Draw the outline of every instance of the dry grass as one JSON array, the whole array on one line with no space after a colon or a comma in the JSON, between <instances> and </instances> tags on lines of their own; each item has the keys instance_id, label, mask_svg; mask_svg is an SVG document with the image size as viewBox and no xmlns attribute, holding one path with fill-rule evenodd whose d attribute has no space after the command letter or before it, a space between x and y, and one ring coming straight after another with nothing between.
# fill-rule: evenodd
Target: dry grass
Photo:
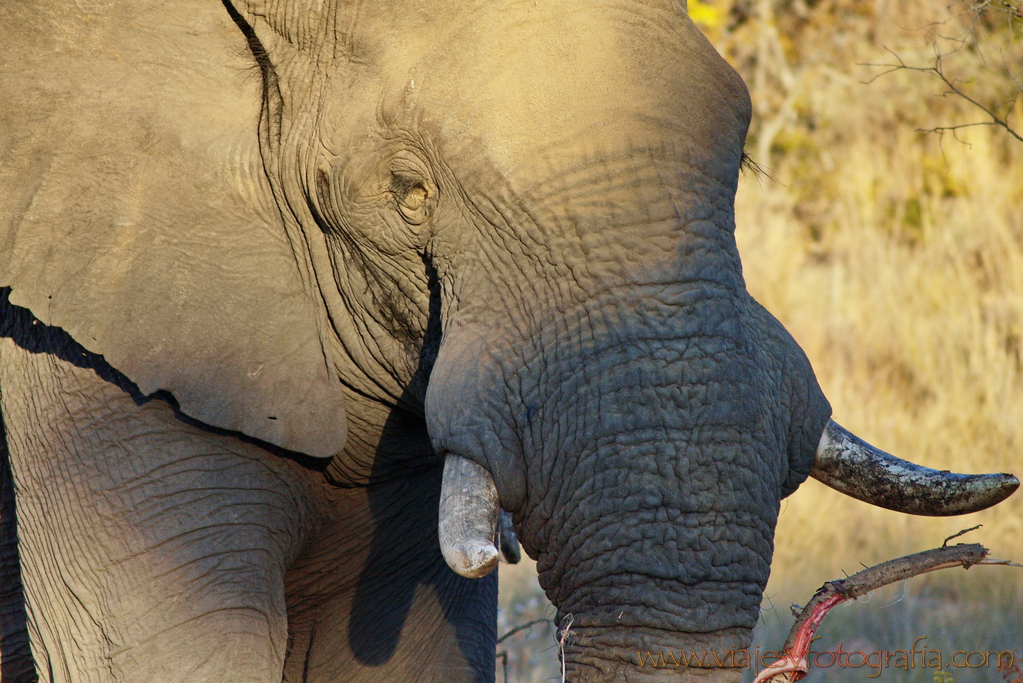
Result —
<instances>
[{"instance_id":1,"label":"dry grass","mask_svg":"<svg viewBox=\"0 0 1023 683\"><path fill-rule=\"evenodd\" d=\"M500 606L498 618L498 634L507 634L515 628L537 620L545 620L508 637L498 644L497 683L548 683L561 680L556 631L554 624L555 610L537 584L535 562L526 557L517 565L501 564L499 568L500 594Z\"/></svg>"},{"instance_id":2,"label":"dry grass","mask_svg":"<svg viewBox=\"0 0 1023 683\"><path fill-rule=\"evenodd\" d=\"M942 98L940 84L920 73L899 71L865 84L880 69L855 65L893 61L888 49L911 61L924 64L933 54L923 32L904 31L873 5L854 5L844 32L813 50L793 68L793 86L775 112L763 110L751 140L754 146L776 116L785 118L760 161L777 181L744 177L736 203L738 238L750 291L782 320L808 354L839 421L877 446L929 466L971 472L1020 470L1023 425L1023 146L999 129L978 127L958 132L960 138L921 135L916 129L983 119L962 98ZM912 518L865 507L810 481L783 506L774 566L776 575L833 576L843 565L874 562L934 545L956 530L982 522L985 527L970 539L988 543L997 553L1023 555L1023 495L977 515L946 520ZM904 26L948 19L948 9L906 1L885 6ZM963 75L989 75L992 91L1005 86L976 53L962 52L946 60ZM811 20L797 37L812 41L823 35ZM1023 129L1023 102L1018 102L1009 122ZM1023 49L1017 41L1012 54L1017 72L1023 69ZM951 35L956 27L945 23L940 30Z\"/></svg>"},{"instance_id":3,"label":"dry grass","mask_svg":"<svg viewBox=\"0 0 1023 683\"><path fill-rule=\"evenodd\" d=\"M747 149L775 180L748 174L742 181L736 203L737 234L749 290L786 325L807 353L840 423L885 450L933 467L969 472L1023 470L1023 145L998 128L975 127L940 136L916 131L987 118L960 97L941 97L942 84L927 74L900 70L867 83L884 70L863 64L894 62L893 51L910 64L928 66L935 55L927 30L907 30L942 21L929 32L960 37L970 26L963 7L906 0L835 0L705 4L690 0L691 11L750 86L756 113ZM985 525L965 540L986 544L996 556L1023 560L1023 493L991 510L961 518L933 519L904 516L868 507L810 481L783 504L773 569L760 631L777 631L783 641L789 601L806 600L823 581L895 556L932 547L963 527ZM891 595L843 609L826 626L850 641L857 637L893 651L919 635L929 635L932 648L971 649L1011 645L1023 657L1023 570L981 568L918 579ZM1004 114L1017 131L1023 130L1023 97L1007 107L1015 86L1004 69L1023 71L1023 21L1003 12L979 24L980 47L968 45L943 61L947 73L967 79L971 96ZM880 680L931 682L933 670L885 671ZM557 672L556 653L546 673L509 675L509 681L547 681ZM952 670L955 681L1001 680L992 669L983 674ZM869 672L831 671L815 680L861 680ZM531 655L549 659L555 645L551 630ZM536 595L518 569L514 595ZM502 593L502 619L508 621L519 607ZM943 51L956 44L938 41Z\"/></svg>"},{"instance_id":4,"label":"dry grass","mask_svg":"<svg viewBox=\"0 0 1023 683\"><path fill-rule=\"evenodd\" d=\"M894 61L884 46L919 65L934 57L924 35L857 16L849 30L861 39L845 42L846 70L818 56L798 64L801 86L785 124L772 140L767 165L778 182L744 178L736 204L739 241L750 291L785 323L809 356L839 421L877 446L929 466L969 472L1021 471L1023 438L1023 146L999 129L978 127L942 137L921 135L916 129L985 119L961 98L941 98L941 84L917 72L899 71L864 85L881 70L854 64ZM904 516L864 506L811 481L783 504L762 629L784 632L791 620L771 608L806 598L823 581L891 557L932 547L954 531L980 523L985 526L968 539L989 545L996 556L1023 559L1023 496L1016 496L996 508L963 518L933 519ZM930 635L932 648L947 651L1012 647L1023 657L1023 582L1017 570L991 569L918 579L905 588L900 603L856 605L830 619L823 643L860 638L893 651L919 635ZM962 75L974 74L977 88L1004 89L1004 76L986 67L976 51L947 59ZM902 2L899 24L919 26L948 17L947 9ZM883 681L931 681L933 672L885 670ZM816 674L815 680L860 680L866 671L830 670ZM952 671L956 681L999 680L993 670ZM1023 130L1023 110L1018 102L1008 121ZM1011 64L1023 71L1023 51L1016 42ZM884 24L870 37L865 27Z\"/></svg>"}]
</instances>

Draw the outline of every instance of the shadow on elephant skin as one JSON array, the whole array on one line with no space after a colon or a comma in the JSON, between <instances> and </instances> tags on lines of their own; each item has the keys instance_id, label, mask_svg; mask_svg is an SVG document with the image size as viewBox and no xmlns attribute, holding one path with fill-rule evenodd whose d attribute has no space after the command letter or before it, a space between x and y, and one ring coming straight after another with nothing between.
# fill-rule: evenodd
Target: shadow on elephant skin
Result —
<instances>
[{"instance_id":1,"label":"shadow on elephant skin","mask_svg":"<svg viewBox=\"0 0 1023 683\"><path fill-rule=\"evenodd\" d=\"M0 681L7 683L36 683L37 678L31 653L27 628L27 619L18 553L17 534L17 521L14 497L14 485L7 452L3 420L0 414Z\"/></svg>"},{"instance_id":2,"label":"shadow on elephant skin","mask_svg":"<svg viewBox=\"0 0 1023 683\"><path fill-rule=\"evenodd\" d=\"M427 589L430 599L438 602L445 620L453 629L465 662L474 664L477 672L489 672L477 680L492 680L495 663L493 650L496 634L497 571L481 579L466 579L455 574L444 562L437 537L437 521L442 473L441 462L417 476L369 487L370 512L379 529L388 531L374 535L365 565L359 576L350 616L349 646L360 663L369 666L381 666L395 654L418 592ZM395 515L395 500L403 500L401 515ZM408 544L395 542L395 538L411 540Z\"/></svg>"},{"instance_id":3,"label":"shadow on elephant skin","mask_svg":"<svg viewBox=\"0 0 1023 683\"><path fill-rule=\"evenodd\" d=\"M443 560L437 535L443 461L432 448L423 410L428 381L442 338L440 286L437 273L429 259L424 257L430 294L429 318L419 346L418 365L398 404L390 409L375 453L367 490L371 516L377 529L389 531L374 534L364 568L360 573L350 615L349 647L360 663L378 667L394 657L418 588L429 588L440 604L446 621L453 625L460 649L467 662L476 661L476 671L491 672L479 680L492 680L495 663L493 652L496 630L497 572L482 579L466 579L454 573ZM399 515L393 509L399 500Z\"/></svg>"}]
</instances>

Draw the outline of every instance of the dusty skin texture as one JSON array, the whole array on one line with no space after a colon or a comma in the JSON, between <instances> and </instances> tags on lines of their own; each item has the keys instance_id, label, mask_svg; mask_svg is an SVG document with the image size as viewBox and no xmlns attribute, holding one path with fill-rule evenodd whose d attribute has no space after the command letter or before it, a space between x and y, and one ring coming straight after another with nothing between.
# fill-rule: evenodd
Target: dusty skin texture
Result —
<instances>
[{"instance_id":1,"label":"dusty skin texture","mask_svg":"<svg viewBox=\"0 0 1023 683\"><path fill-rule=\"evenodd\" d=\"M5 573L20 576L23 589L3 593L2 680L26 680L25 633L38 675L52 681L485 681L494 678L496 576L463 580L445 566L436 539L442 456L452 452L487 468L562 622L573 621L565 662L571 681L675 681L680 674L637 666L636 649L733 651L747 647L770 567L779 502L805 479L830 409L803 354L777 321L746 294L733 234L733 199L751 106L744 86L675 2L340 2L55 2L29 0L0 5L0 396L14 497L3 508ZM735 681L739 671L685 671L683 681Z\"/></svg>"}]
</instances>

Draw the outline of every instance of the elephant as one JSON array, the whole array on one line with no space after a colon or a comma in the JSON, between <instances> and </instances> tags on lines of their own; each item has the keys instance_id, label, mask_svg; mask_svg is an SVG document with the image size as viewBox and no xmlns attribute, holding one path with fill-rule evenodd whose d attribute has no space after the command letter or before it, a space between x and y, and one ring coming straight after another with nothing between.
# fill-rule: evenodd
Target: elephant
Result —
<instances>
[{"instance_id":1,"label":"elephant","mask_svg":"<svg viewBox=\"0 0 1023 683\"><path fill-rule=\"evenodd\" d=\"M768 577L780 501L811 475L848 495L912 514L960 514L996 504L1019 486L1011 474L959 475L913 466L864 443L837 425L805 355L781 324L747 294L734 235L734 199L752 107L743 81L698 31L679 0L410 2L335 0L24 0L0 4L0 398L4 450L0 475L3 575L2 680L161 682L493 681L499 516L505 509L558 614L567 681L739 681L742 671L726 665L666 670L641 666L636 650L707 650L721 655L748 646Z\"/></svg>"}]
</instances>

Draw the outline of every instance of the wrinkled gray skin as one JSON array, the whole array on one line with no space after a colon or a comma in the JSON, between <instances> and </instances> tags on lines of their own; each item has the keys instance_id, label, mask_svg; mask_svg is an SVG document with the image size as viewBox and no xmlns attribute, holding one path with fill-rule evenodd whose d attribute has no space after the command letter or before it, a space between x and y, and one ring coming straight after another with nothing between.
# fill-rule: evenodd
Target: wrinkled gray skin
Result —
<instances>
[{"instance_id":1,"label":"wrinkled gray skin","mask_svg":"<svg viewBox=\"0 0 1023 683\"><path fill-rule=\"evenodd\" d=\"M739 680L736 670L656 671L637 667L637 650L732 650L747 646L768 576L779 501L805 479L830 409L803 354L782 327L746 293L733 234L733 199L751 107L744 84L695 28L682 5L668 0L415 2L192 0L156 2L24 0L0 4L0 286L10 287L0 342L0 390L10 458L3 521L17 527L21 564L8 559L6 571L25 585L6 597L2 653L3 681L23 679L27 643L43 681L477 681L493 678L496 578L462 579L446 567L436 544L441 456L454 452L488 469L561 620L573 619L565 653L569 681Z\"/></svg>"}]
</instances>

